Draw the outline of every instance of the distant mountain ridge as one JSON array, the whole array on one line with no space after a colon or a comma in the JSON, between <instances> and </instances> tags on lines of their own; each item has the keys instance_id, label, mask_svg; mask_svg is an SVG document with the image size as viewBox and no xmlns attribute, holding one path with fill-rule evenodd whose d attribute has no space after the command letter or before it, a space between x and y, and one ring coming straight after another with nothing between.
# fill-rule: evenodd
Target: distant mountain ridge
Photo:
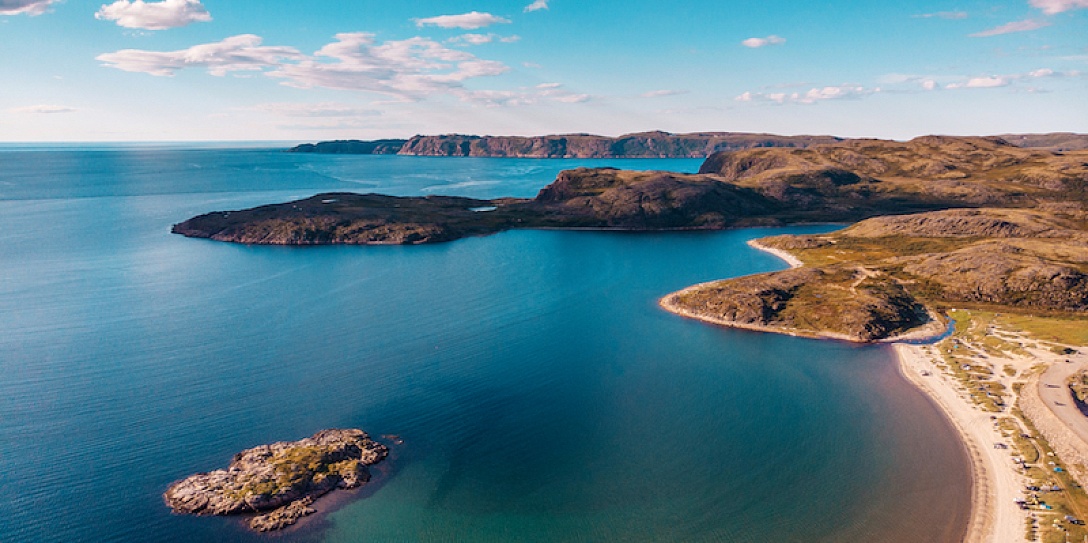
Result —
<instances>
[{"instance_id":1,"label":"distant mountain ridge","mask_svg":"<svg viewBox=\"0 0 1088 543\"><path fill-rule=\"evenodd\" d=\"M803 148L854 140L830 136L786 136L757 133L710 132L676 134L660 131L653 131L612 137L587 134L569 134L525 137L521 136L484 136L453 134L428 136L418 135L409 139L355 140L340 140L303 144L292 148L288 152L327 154L394 154L412 156L518 158L705 158L720 152L765 148ZM1062 133L1043 134L1005 134L997 137L1017 147L1043 149L1058 152L1088 149L1088 134Z\"/></svg>"},{"instance_id":2,"label":"distant mountain ridge","mask_svg":"<svg viewBox=\"0 0 1088 543\"><path fill-rule=\"evenodd\" d=\"M655 131L611 137L586 134L569 134L526 137L520 136L482 136L457 134L429 136L415 136L408 140L378 140L374 141L346 140L305 144L292 148L289 152L343 154L395 154L413 156L522 158L704 158L717 152L766 147L784 147L799 148L841 142L842 138L830 136L781 136L769 134L734 133L703 133L677 134ZM401 145L394 150L397 142Z\"/></svg>"}]
</instances>

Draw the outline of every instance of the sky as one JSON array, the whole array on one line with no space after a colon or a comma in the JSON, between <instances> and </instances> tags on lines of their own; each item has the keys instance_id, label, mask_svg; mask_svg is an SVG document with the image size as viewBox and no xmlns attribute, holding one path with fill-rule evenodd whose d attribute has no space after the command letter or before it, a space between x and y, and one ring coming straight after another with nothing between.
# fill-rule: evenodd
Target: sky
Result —
<instances>
[{"instance_id":1,"label":"sky","mask_svg":"<svg viewBox=\"0 0 1088 543\"><path fill-rule=\"evenodd\" d=\"M926 134L977 135L1065 131L1088 132L1088 0L934 0L899 2L848 0L677 1L641 0L460 0L368 1L168 0L162 1L0 0L0 141L176 141L377 139L448 133L507 135L582 133L613 135L651 130L755 132L905 139Z\"/></svg>"}]
</instances>

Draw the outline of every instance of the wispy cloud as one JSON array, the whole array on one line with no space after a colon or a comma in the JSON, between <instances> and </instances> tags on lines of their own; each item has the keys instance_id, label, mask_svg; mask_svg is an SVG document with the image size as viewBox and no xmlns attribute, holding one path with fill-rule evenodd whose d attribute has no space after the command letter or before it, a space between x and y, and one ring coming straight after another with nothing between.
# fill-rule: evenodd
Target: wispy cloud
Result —
<instances>
[{"instance_id":1,"label":"wispy cloud","mask_svg":"<svg viewBox=\"0 0 1088 543\"><path fill-rule=\"evenodd\" d=\"M471 30L486 27L495 24L507 24L511 22L510 20L487 13L473 11L468 13L457 15L445 15L427 18L415 19L417 27L431 26L435 26L443 28L457 28Z\"/></svg>"},{"instance_id":2,"label":"wispy cloud","mask_svg":"<svg viewBox=\"0 0 1088 543\"><path fill-rule=\"evenodd\" d=\"M774 34L763 38L756 38L756 37L745 39L740 43L746 47L753 48L758 48L770 45L777 45L784 44L787 40Z\"/></svg>"},{"instance_id":3,"label":"wispy cloud","mask_svg":"<svg viewBox=\"0 0 1088 543\"><path fill-rule=\"evenodd\" d=\"M945 88L950 89L982 89L1008 87L1017 82L1035 80L1047 78L1056 78L1079 77L1082 72L1074 71L1062 72L1047 68L1043 68L1024 73L1004 75L993 75L969 78L965 80L948 84Z\"/></svg>"},{"instance_id":4,"label":"wispy cloud","mask_svg":"<svg viewBox=\"0 0 1088 543\"><path fill-rule=\"evenodd\" d=\"M843 85L839 86L829 86L811 89L803 93L799 92L787 93L782 92L770 93L761 93L745 92L734 99L740 102L771 102L781 104L789 103L806 104L813 104L824 101L850 99L856 99L872 95L881 92L880 88L867 88L863 86L851 85Z\"/></svg>"},{"instance_id":5,"label":"wispy cloud","mask_svg":"<svg viewBox=\"0 0 1088 543\"><path fill-rule=\"evenodd\" d=\"M1013 33L1031 31L1050 26L1052 23L1048 21L1033 19L1012 22L990 29L981 32L970 34L970 37L989 37Z\"/></svg>"},{"instance_id":6,"label":"wispy cloud","mask_svg":"<svg viewBox=\"0 0 1088 543\"><path fill-rule=\"evenodd\" d=\"M381 111L339 103L324 102L320 103L270 103L260 104L254 107L256 110L288 117L321 118L356 117L366 117L381 116Z\"/></svg>"},{"instance_id":7,"label":"wispy cloud","mask_svg":"<svg viewBox=\"0 0 1088 543\"><path fill-rule=\"evenodd\" d=\"M75 108L57 105L34 105L16 108L8 110L12 113L27 114L53 114L72 113L77 111Z\"/></svg>"},{"instance_id":8,"label":"wispy cloud","mask_svg":"<svg viewBox=\"0 0 1088 543\"><path fill-rule=\"evenodd\" d=\"M454 37L446 41L449 43L461 43L471 45L481 45L497 41L503 43L514 43L521 39L519 35L502 36L492 33L486 34L468 33L463 35Z\"/></svg>"},{"instance_id":9,"label":"wispy cloud","mask_svg":"<svg viewBox=\"0 0 1088 543\"><path fill-rule=\"evenodd\" d=\"M127 28L150 30L162 30L186 26L195 22L210 22L213 18L199 0L166 0L159 2L145 2L141 0L119 0L111 4L102 6L95 16L99 20L115 21L117 25Z\"/></svg>"},{"instance_id":10,"label":"wispy cloud","mask_svg":"<svg viewBox=\"0 0 1088 543\"><path fill-rule=\"evenodd\" d=\"M941 12L929 13L914 15L913 18L922 18L926 19L935 18L950 20L959 20L968 18L968 13L963 11L943 11Z\"/></svg>"},{"instance_id":11,"label":"wispy cloud","mask_svg":"<svg viewBox=\"0 0 1088 543\"><path fill-rule=\"evenodd\" d=\"M62 0L0 0L0 15L12 15L25 14L33 16L40 15L46 12L51 4L60 2Z\"/></svg>"},{"instance_id":12,"label":"wispy cloud","mask_svg":"<svg viewBox=\"0 0 1088 543\"><path fill-rule=\"evenodd\" d=\"M128 49L95 57L107 66L126 71L146 73L157 76L169 76L188 68L206 69L211 75L222 76L236 72L263 72L266 76L283 80L285 85L300 88L323 88L381 93L403 99L414 100L437 94L452 94L463 87L465 80L505 73L509 68L500 62L481 59L467 52L450 49L435 41L421 37L378 43L371 33L343 33L335 36L336 40L311 55L306 55L291 46L263 46L261 37L254 35L235 36L216 43L204 44L178 51L160 52Z\"/></svg>"},{"instance_id":13,"label":"wispy cloud","mask_svg":"<svg viewBox=\"0 0 1088 543\"><path fill-rule=\"evenodd\" d=\"M1050 15L1072 10L1088 8L1088 0L1030 0L1030 4L1034 7L1041 9L1045 14Z\"/></svg>"},{"instance_id":14,"label":"wispy cloud","mask_svg":"<svg viewBox=\"0 0 1088 543\"><path fill-rule=\"evenodd\" d=\"M672 96L687 94L691 91L684 90L680 90L663 89L646 92L640 95L645 98L652 98Z\"/></svg>"},{"instance_id":15,"label":"wispy cloud","mask_svg":"<svg viewBox=\"0 0 1088 543\"><path fill-rule=\"evenodd\" d=\"M545 83L532 87L522 87L515 90L492 90L460 91L459 95L463 101L475 103L489 107L510 107L529 106L549 102L555 102L571 104L588 102L594 98L590 94L577 93L564 89L561 83Z\"/></svg>"},{"instance_id":16,"label":"wispy cloud","mask_svg":"<svg viewBox=\"0 0 1088 543\"><path fill-rule=\"evenodd\" d=\"M979 88L996 88L1009 86L1012 82L1011 78L1003 76L989 76L983 77L970 78L966 82L949 84L946 88L953 89L966 88L970 89Z\"/></svg>"},{"instance_id":17,"label":"wispy cloud","mask_svg":"<svg viewBox=\"0 0 1088 543\"><path fill-rule=\"evenodd\" d=\"M541 10L545 10L549 8L549 0L536 0L524 8L524 12L531 12Z\"/></svg>"}]
</instances>

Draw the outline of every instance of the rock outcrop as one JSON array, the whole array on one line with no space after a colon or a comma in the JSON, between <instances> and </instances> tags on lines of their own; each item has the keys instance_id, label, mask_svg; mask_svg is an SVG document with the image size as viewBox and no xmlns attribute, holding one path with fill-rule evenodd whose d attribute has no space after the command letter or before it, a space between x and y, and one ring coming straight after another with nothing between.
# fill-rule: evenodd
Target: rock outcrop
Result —
<instances>
[{"instance_id":1,"label":"rock outcrop","mask_svg":"<svg viewBox=\"0 0 1088 543\"><path fill-rule=\"evenodd\" d=\"M249 521L253 529L263 531L279 529L295 523L298 519L314 512L310 506L314 500L333 490L355 488L370 481L368 466L378 463L386 457L388 448L368 438L367 434L357 429L334 429L321 431L309 438L293 442L279 442L249 449L235 455L228 468L194 475L171 485L164 494L165 503L176 513L203 515L230 515L262 513Z\"/></svg>"}]
</instances>

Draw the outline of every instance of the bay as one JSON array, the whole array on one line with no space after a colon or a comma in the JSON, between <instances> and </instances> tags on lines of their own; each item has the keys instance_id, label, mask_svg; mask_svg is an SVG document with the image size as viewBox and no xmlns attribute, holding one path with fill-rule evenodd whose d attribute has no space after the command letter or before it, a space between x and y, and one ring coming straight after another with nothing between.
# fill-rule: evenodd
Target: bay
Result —
<instances>
[{"instance_id":1,"label":"bay","mask_svg":"<svg viewBox=\"0 0 1088 543\"><path fill-rule=\"evenodd\" d=\"M584 165L696 171L698 160L548 160L294 155L266 149L178 146L25 146L0 148L0 500L0 541L257 541L233 519L175 517L162 503L161 492L175 479L226 465L232 453L264 442L300 438L326 427L355 427L403 438L368 488L276 540L297 541L954 541L963 532L970 499L970 477L962 447L932 404L899 376L890 350L714 328L669 315L655 306L658 297L696 282L779 269L783 263L744 245L748 239L772 234L828 231L831 225L702 233L632 233L521 231L422 247L247 247L169 235L170 225L202 212L272 203L338 189L401 195L532 196L561 170Z\"/></svg>"}]
</instances>

